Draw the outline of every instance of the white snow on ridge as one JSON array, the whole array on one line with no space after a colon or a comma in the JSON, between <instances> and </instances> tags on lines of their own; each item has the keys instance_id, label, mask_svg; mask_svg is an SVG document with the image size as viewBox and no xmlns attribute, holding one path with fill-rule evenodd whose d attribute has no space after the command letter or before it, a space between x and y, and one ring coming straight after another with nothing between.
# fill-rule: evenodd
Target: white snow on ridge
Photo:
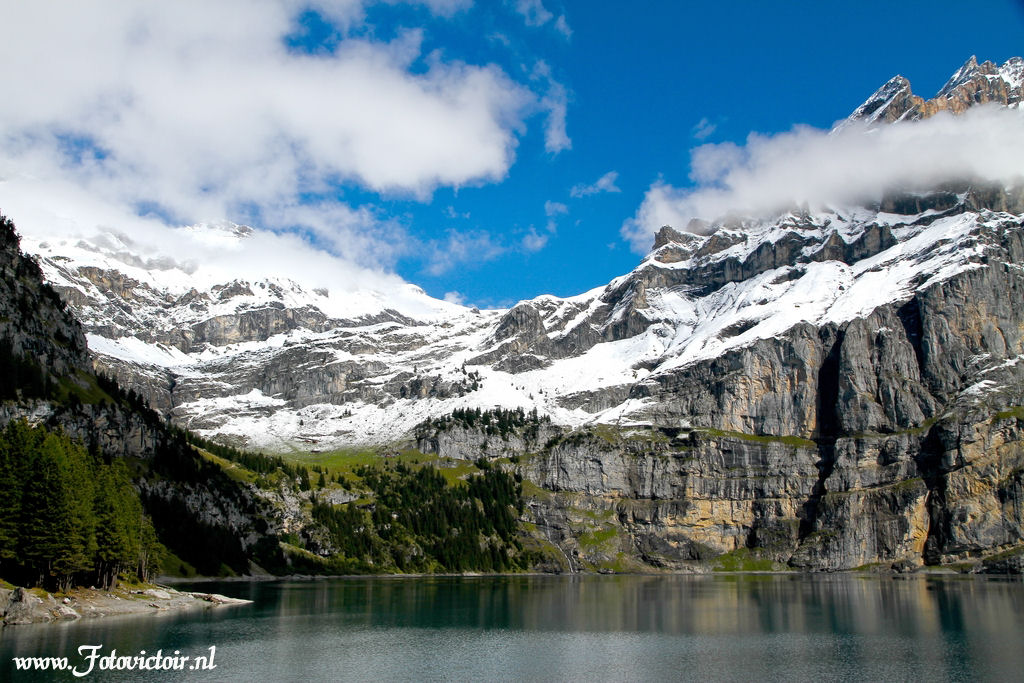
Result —
<instances>
[{"instance_id":1,"label":"white snow on ridge","mask_svg":"<svg viewBox=\"0 0 1024 683\"><path fill-rule=\"evenodd\" d=\"M1016 57L1009 60L998 68L998 74L1010 87L1016 89L1024 86L1024 61L1020 58Z\"/></svg>"},{"instance_id":2,"label":"white snow on ridge","mask_svg":"<svg viewBox=\"0 0 1024 683\"><path fill-rule=\"evenodd\" d=\"M253 309L278 303L290 308L313 307L332 319L353 320L391 310L418 321L442 320L465 313L468 308L428 296L422 289L393 275L353 266L297 240L228 223L165 229L167 241L178 242L173 249L138 245L126 236L109 230L85 240L78 237L49 237L27 232L22 238L22 250L40 257L46 278L54 283L82 289L75 272L80 266L119 272L138 283L137 290L143 291L157 303L172 302L193 292L212 294L210 306L201 313L206 317L232 314L242 309ZM218 299L214 290L235 283L252 293ZM190 316L188 307L176 307L177 323L197 322L200 316ZM262 270L245 262L256 256L276 264ZM280 249L279 260L273 261L273 250Z\"/></svg>"},{"instance_id":3,"label":"white snow on ridge","mask_svg":"<svg viewBox=\"0 0 1024 683\"><path fill-rule=\"evenodd\" d=\"M114 340L92 332L87 339L94 352L140 366L162 369L181 379L228 395L204 398L176 406L175 414L184 424L217 425L203 433L240 436L251 446L273 450L334 448L348 445L389 443L406 436L420 421L462 408L533 408L568 427L610 421L642 421L651 399L626 398L633 385L763 340L783 336L797 324L839 324L869 315L875 308L911 297L915 291L979 265L986 240L975 232L1019 228L1019 219L987 212L940 216L933 211L911 216L846 209L783 216L773 222L755 222L661 249L689 250L679 262L661 263L655 251L632 273L573 298L543 296L520 304L532 307L542 319L548 339L557 343L582 325L602 334L618 316L632 315L649 321L640 333L623 340L602 342L567 358L539 359L544 367L512 374L473 359L504 347L492 334L507 311L476 311L431 299L410 284L384 290L317 290L280 276L217 282L202 290L200 297L184 298L193 287L214 281L199 266L138 261L116 251L116 241L103 248L67 243L36 243L46 275L52 282L74 288L87 301L81 309L102 329L124 329L125 318L138 329L183 330L198 322L272 306L296 311L310 306L345 324L322 332L300 327L259 340L201 347L189 355L172 346L146 343L128 334ZM703 268L730 257L743 262L760 247L796 233L803 242L797 261L720 287L702 296L681 286L657 286L651 283L672 282L675 273L652 273L650 269ZM319 366L355 376L344 378L345 402L296 406L281 395L268 396L242 382L260 383L267 368L285 368L299 357L306 367L289 367L315 378ZM830 239L856 243L870 225L888 225L898 244L853 264L811 260ZM119 272L134 280L123 303L75 274L82 264ZM399 397L396 389L416 379L460 388L447 393ZM360 324L353 311L379 313L389 307L420 322L411 325L396 321ZM248 239L244 230L228 227L203 238L230 244ZM601 406L612 406L599 411L588 402L593 392L604 392ZM423 302L422 317L409 314ZM366 396L385 396L378 406Z\"/></svg>"},{"instance_id":4,"label":"white snow on ridge","mask_svg":"<svg viewBox=\"0 0 1024 683\"><path fill-rule=\"evenodd\" d=\"M728 350L741 347L760 339L777 337L801 322L816 324L841 323L866 316L880 306L911 296L916 288L923 288L969 269L981 266L971 259L983 251L981 244L965 245L965 238L977 225L977 215L967 213L936 220L909 239L851 266L838 261L812 262L805 265L803 275L795 279L775 282L788 267L766 272L739 283L730 283L694 303L699 324L689 328L690 316L678 316L682 329L664 355L670 358L659 366L658 371L669 371L718 356ZM747 328L738 334L728 335L730 328ZM922 285L916 282L922 273L930 276Z\"/></svg>"},{"instance_id":5,"label":"white snow on ridge","mask_svg":"<svg viewBox=\"0 0 1024 683\"><path fill-rule=\"evenodd\" d=\"M89 348L94 352L134 363L164 368L173 368L193 363L193 358L176 348L161 344L150 344L133 337L123 337L116 339L111 339L87 332L86 337Z\"/></svg>"}]
</instances>

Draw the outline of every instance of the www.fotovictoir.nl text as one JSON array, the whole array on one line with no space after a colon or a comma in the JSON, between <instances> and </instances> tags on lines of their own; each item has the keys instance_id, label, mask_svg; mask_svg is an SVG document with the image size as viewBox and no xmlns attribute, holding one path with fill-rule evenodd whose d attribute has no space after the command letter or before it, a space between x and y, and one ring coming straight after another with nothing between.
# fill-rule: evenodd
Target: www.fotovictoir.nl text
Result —
<instances>
[{"instance_id":1,"label":"www.fotovictoir.nl text","mask_svg":"<svg viewBox=\"0 0 1024 683\"><path fill-rule=\"evenodd\" d=\"M13 657L15 670L54 671L70 671L75 677L83 677L97 671L210 671L215 669L216 646L210 646L203 655L183 655L178 649L166 654L162 649L150 654L143 650L134 655L121 655L114 649L104 653L102 644L78 646L78 661L72 661L67 657Z\"/></svg>"}]
</instances>

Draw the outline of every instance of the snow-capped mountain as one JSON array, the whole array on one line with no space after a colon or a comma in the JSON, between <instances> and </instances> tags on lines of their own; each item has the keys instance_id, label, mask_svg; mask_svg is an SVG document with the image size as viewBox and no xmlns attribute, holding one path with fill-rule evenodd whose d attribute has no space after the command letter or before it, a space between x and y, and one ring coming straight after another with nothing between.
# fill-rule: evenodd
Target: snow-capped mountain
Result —
<instances>
[{"instance_id":1,"label":"snow-capped mountain","mask_svg":"<svg viewBox=\"0 0 1024 683\"><path fill-rule=\"evenodd\" d=\"M257 273L253 279L244 279L247 268L226 266L229 261L247 259L246 242L255 238L253 229L227 222L190 226L170 231L174 239L188 242L195 252L221 255L220 262L181 261L134 242L129 236L106 230L88 238L25 238L26 248L44 258L48 277L67 285L66 296L79 309L94 330L111 329L110 337L130 336L169 345L188 353L199 350L204 344L221 345L233 331L221 329L212 321L253 311L288 310L308 317L299 323L310 329L331 328L336 321L405 320L438 320L463 312L462 307L428 297L420 288L383 276L363 285L332 288L317 286L312 278L302 283L289 274ZM290 320L281 320L278 325L294 327Z\"/></svg>"},{"instance_id":2,"label":"snow-capped mountain","mask_svg":"<svg viewBox=\"0 0 1024 683\"><path fill-rule=\"evenodd\" d=\"M985 267L1006 237L1021 232L1021 219L1012 213L979 208L979 196L994 192L965 187L962 191L892 199L884 211L855 208L813 214L791 213L772 220L721 225L705 237L663 229L653 250L633 272L591 292L573 298L540 297L505 311L475 311L435 301L415 291L402 292L420 306L417 312L379 293L366 293L347 311L324 294L285 280L233 281L196 288L197 280L178 268L162 270L131 264L128 256L82 245L25 242L38 255L45 274L84 319L96 361L150 397L155 406L193 428L268 448L296 446L325 448L360 442L386 442L405 436L418 422L465 407L532 407L561 424L664 421L667 401L661 386L679 372L764 340L782 338L798 327L840 325L869 316L877 307L904 300L960 273ZM758 432L757 415L718 417L702 412L672 414L672 424L693 423ZM811 436L813 424L793 424L786 432ZM1010 359L993 356L992 365Z\"/></svg>"},{"instance_id":3,"label":"snow-capped mountain","mask_svg":"<svg viewBox=\"0 0 1024 683\"><path fill-rule=\"evenodd\" d=\"M815 437L822 433L821 398L811 381L848 330L876 317L872 348L897 347L921 361L929 352L918 309L922 298L973 273L1001 268L1020 272L1022 189L963 181L918 194L894 193L875 205L795 211L771 218L730 219L706 225L699 235L666 227L658 235L652 252L630 273L574 298L542 296L506 310L479 311L432 299L412 285L384 279L366 287L327 288L267 274L241 278L231 270L140 253L129 238L110 233L88 240L26 238L22 247L39 256L43 271L83 320L97 365L146 395L156 409L197 431L268 449L323 449L358 443L386 443L407 437L417 424L460 408L524 407L568 426L603 423L714 427L747 433ZM903 367L906 386L889 387L876 376L871 388L859 387L864 412L848 418L866 429L891 430L917 425L964 396L979 396L1020 378L1020 330L1008 335L1001 320L978 319L977 325L1000 328L1001 346L982 335L956 379L940 387ZM850 116L849 121L894 122L991 101L1014 107L1020 100L1024 62L1016 58L1000 67L970 59L928 103L912 94L904 78L890 81ZM222 252L254 236L249 227L217 224L182 228L182 237Z\"/></svg>"},{"instance_id":4,"label":"snow-capped mountain","mask_svg":"<svg viewBox=\"0 0 1024 683\"><path fill-rule=\"evenodd\" d=\"M273 268L279 238L228 223L180 229L170 246L155 248L109 231L88 239L28 237L21 242L85 325L95 364L146 396L159 412L208 436L273 450L313 451L360 443L382 446L412 440L422 452L470 460L488 456L535 485L523 514L535 542L552 551L553 566L565 571L667 568L701 571L728 556L727 568L752 557L773 566L822 569L891 568L901 571L927 564L979 571L1024 571L1024 183L981 181L976 175L910 184L861 205L797 208L774 216L730 217L698 225L697 233L666 226L656 234L652 251L631 272L577 297L540 296L505 310L479 311L432 299L413 286L371 270L331 285L332 263ZM972 105L1019 107L1022 64L1017 58L1000 67L971 59L931 101L923 101L901 80L892 80L838 127L874 137L883 123L899 127L942 110L955 115ZM452 415L457 408L525 408L519 425L501 430ZM1017 125L1017 118L999 117L1000 125Z\"/></svg>"}]
</instances>

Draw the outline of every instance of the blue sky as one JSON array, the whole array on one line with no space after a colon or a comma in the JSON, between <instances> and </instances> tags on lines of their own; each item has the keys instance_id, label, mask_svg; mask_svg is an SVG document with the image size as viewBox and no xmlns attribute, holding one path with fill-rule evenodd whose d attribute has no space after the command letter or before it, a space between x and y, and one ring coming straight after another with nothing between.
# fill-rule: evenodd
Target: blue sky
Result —
<instances>
[{"instance_id":1,"label":"blue sky","mask_svg":"<svg viewBox=\"0 0 1024 683\"><path fill-rule=\"evenodd\" d=\"M72 187L170 223L223 218L275 230L295 230L348 261L394 272L433 295L483 306L506 305L544 293L568 296L596 287L633 268L642 256L642 239L624 239L623 225L635 217L654 183L691 187L691 152L702 145L745 145L750 133L775 136L801 125L826 130L897 72L909 78L917 94L930 98L971 54L1000 63L1023 52L1024 6L1019 2L985 2L983 7L951 2L770 3L604 2L561 0L419 0L407 2L262 0L226 2L217 11L188 3L147 14L127 12L108 21L76 16L73 2L61 13L42 13L6 2L7 26L22 26L22 34L3 48L9 68L0 122L8 133L0 146L0 172L6 180L21 172L61 188ZM338 137L332 125L353 133Z\"/></svg>"}]
</instances>

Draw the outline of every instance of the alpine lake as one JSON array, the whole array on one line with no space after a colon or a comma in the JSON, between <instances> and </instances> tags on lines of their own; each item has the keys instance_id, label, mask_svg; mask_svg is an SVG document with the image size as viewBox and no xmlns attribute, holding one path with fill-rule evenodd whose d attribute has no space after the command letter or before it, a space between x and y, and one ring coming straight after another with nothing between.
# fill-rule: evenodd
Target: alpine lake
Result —
<instances>
[{"instance_id":1,"label":"alpine lake","mask_svg":"<svg viewBox=\"0 0 1024 683\"><path fill-rule=\"evenodd\" d=\"M199 583L193 589L253 600L251 605L0 629L0 681L101 680L102 681L1019 681L1024 676L1024 583L1017 577L982 577L952 575L805 574L358 577L264 582ZM15 671L13 657L66 657L83 674L91 666L77 651L81 646L98 646L96 654L214 657L200 670L101 671L96 659L92 671L80 677L70 671Z\"/></svg>"}]
</instances>

